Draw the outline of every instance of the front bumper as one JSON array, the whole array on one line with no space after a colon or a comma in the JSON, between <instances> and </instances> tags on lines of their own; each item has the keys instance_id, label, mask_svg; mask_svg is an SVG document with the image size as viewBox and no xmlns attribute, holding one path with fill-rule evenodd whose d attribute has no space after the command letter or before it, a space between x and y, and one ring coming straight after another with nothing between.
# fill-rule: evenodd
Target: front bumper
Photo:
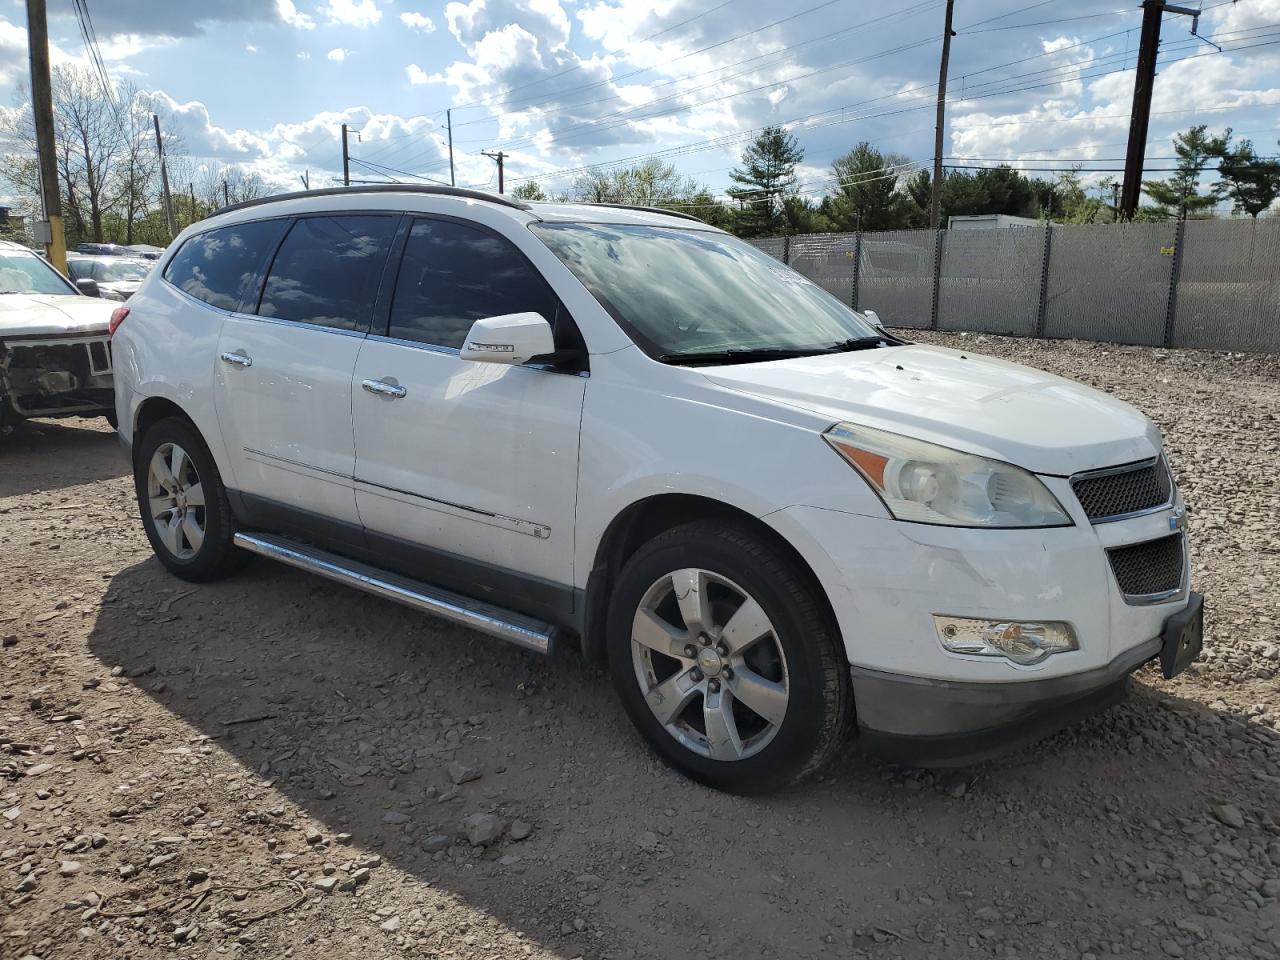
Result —
<instances>
[{"instance_id":1,"label":"front bumper","mask_svg":"<svg viewBox=\"0 0 1280 960\"><path fill-rule=\"evenodd\" d=\"M770 515L771 522L801 551L824 586L840 629L850 664L859 726L867 744L902 760L924 765L959 765L1004 752L1107 707L1124 696L1129 674L1167 649L1171 625L1191 616L1199 623L1201 599L1190 592L1185 563L1182 590L1157 602L1139 602L1122 594L1108 562L1107 550L1171 535L1182 513L1175 508L1111 524L1092 525L1082 515L1072 527L1038 530L974 530L925 526L799 506ZM1025 667L1001 658L960 655L943 650L933 622L933 614L1002 620L1059 621L1072 625L1081 647ZM1200 651L1197 632L1193 648L1179 655L1179 670Z\"/></svg>"},{"instance_id":2,"label":"front bumper","mask_svg":"<svg viewBox=\"0 0 1280 960\"><path fill-rule=\"evenodd\" d=\"M851 670L861 736L866 747L886 758L921 766L960 766L978 762L1023 746L1114 705L1126 695L1129 675L1144 664L1160 657L1162 672L1169 679L1181 672L1200 654L1204 599L1193 593L1187 607L1169 618L1161 635L1134 647L1101 668L1067 676L1012 683L969 683L898 676L855 667Z\"/></svg>"},{"instance_id":3,"label":"front bumper","mask_svg":"<svg viewBox=\"0 0 1280 960\"><path fill-rule=\"evenodd\" d=\"M1012 683L970 683L914 678L852 668L853 687L861 740L869 750L887 759L919 766L960 766L979 762L1029 744L1112 706L1125 697L1130 674L1160 654L1162 641L1156 637L1124 653L1106 667L1068 676Z\"/></svg>"}]
</instances>

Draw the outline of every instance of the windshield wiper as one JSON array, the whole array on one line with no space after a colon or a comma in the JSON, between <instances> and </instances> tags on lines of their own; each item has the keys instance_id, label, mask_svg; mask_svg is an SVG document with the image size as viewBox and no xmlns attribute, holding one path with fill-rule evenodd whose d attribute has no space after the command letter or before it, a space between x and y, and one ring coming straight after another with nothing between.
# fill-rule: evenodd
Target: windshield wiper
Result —
<instances>
[{"instance_id":1,"label":"windshield wiper","mask_svg":"<svg viewBox=\"0 0 1280 960\"><path fill-rule=\"evenodd\" d=\"M716 351L668 353L657 357L662 363L685 365L706 365L751 362L796 358L877 348L881 346L894 346L894 342L883 336L869 336L843 340L830 345L807 347L782 347L732 348Z\"/></svg>"},{"instance_id":2,"label":"windshield wiper","mask_svg":"<svg viewBox=\"0 0 1280 960\"><path fill-rule=\"evenodd\" d=\"M834 345L824 352L836 353L841 352L849 352L866 349L872 349L884 346L893 346L898 344L883 335L875 335L844 340Z\"/></svg>"},{"instance_id":3,"label":"windshield wiper","mask_svg":"<svg viewBox=\"0 0 1280 960\"><path fill-rule=\"evenodd\" d=\"M726 364L796 358L826 353L828 348L790 348L768 347L766 348L729 348L721 351L681 352L660 355L658 359L663 363L685 365L712 364Z\"/></svg>"}]
</instances>

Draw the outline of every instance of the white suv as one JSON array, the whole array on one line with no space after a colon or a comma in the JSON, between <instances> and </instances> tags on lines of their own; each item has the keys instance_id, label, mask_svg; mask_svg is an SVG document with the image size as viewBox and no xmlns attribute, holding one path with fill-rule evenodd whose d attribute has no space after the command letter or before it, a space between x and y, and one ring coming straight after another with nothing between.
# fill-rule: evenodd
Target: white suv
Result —
<instances>
[{"instance_id":1,"label":"white suv","mask_svg":"<svg viewBox=\"0 0 1280 960\"><path fill-rule=\"evenodd\" d=\"M632 722L664 760L705 784L748 793L780 787L831 759L855 723L866 743L914 763L962 763L1027 740L1119 699L1133 670L1158 657L1167 677L1182 671L1201 649L1202 599L1190 591L1184 515L1154 424L1134 409L1094 390L1026 367L899 340L789 269L723 232L670 212L596 205L528 204L462 189L393 187L294 194L232 207L186 230L112 324L120 436L131 446L143 524L160 561L181 578L224 577L254 552L431 612L544 654L562 644L607 667Z\"/></svg>"}]
</instances>

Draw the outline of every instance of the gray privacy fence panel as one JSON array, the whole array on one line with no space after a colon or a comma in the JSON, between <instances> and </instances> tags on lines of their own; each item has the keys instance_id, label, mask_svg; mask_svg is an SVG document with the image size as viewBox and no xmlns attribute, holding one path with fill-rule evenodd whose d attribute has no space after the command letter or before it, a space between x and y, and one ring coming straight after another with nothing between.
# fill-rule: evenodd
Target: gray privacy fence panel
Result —
<instances>
[{"instance_id":1,"label":"gray privacy fence panel","mask_svg":"<svg viewBox=\"0 0 1280 960\"><path fill-rule=\"evenodd\" d=\"M932 325L935 270L936 232L931 230L889 231L863 234L859 259L857 308L875 310L882 321L891 326L919 328L928 328Z\"/></svg>"},{"instance_id":2,"label":"gray privacy fence panel","mask_svg":"<svg viewBox=\"0 0 1280 960\"><path fill-rule=\"evenodd\" d=\"M788 263L794 269L848 305L852 305L857 255L857 234L818 234L793 236L790 240Z\"/></svg>"},{"instance_id":3,"label":"gray privacy fence panel","mask_svg":"<svg viewBox=\"0 0 1280 960\"><path fill-rule=\"evenodd\" d=\"M1040 303L1040 291L1046 227L1020 227L1005 229L968 230L948 230L944 236L939 286L938 329L963 330L1030 336L1035 334Z\"/></svg>"},{"instance_id":4,"label":"gray privacy fence panel","mask_svg":"<svg viewBox=\"0 0 1280 960\"><path fill-rule=\"evenodd\" d=\"M1173 345L1213 349L1280 352L1280 219L1275 218L1253 221L1188 221L1185 225L1173 324Z\"/></svg>"},{"instance_id":5,"label":"gray privacy fence panel","mask_svg":"<svg viewBox=\"0 0 1280 960\"><path fill-rule=\"evenodd\" d=\"M1052 230L1043 335L1054 338L1075 338L1133 344L1162 345L1165 336L1177 225L1173 222L1082 225L1055 225Z\"/></svg>"},{"instance_id":6,"label":"gray privacy fence panel","mask_svg":"<svg viewBox=\"0 0 1280 960\"><path fill-rule=\"evenodd\" d=\"M785 237L774 237L772 238L762 238L747 240L750 245L778 260L785 261L785 257L787 241Z\"/></svg>"}]
</instances>

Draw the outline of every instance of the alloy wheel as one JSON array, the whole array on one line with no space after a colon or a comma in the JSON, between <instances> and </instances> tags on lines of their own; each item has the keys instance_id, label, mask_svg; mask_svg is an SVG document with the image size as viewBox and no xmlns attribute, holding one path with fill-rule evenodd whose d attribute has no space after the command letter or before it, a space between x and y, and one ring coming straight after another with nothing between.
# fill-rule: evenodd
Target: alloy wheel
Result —
<instances>
[{"instance_id":1,"label":"alloy wheel","mask_svg":"<svg viewBox=\"0 0 1280 960\"><path fill-rule=\"evenodd\" d=\"M673 738L698 755L720 761L735 761L749 758L764 749L780 729L786 713L790 689L785 656L770 619L755 599L729 579L702 568L683 568L662 577L645 592L632 623L632 656L636 679L655 718Z\"/></svg>"},{"instance_id":2,"label":"alloy wheel","mask_svg":"<svg viewBox=\"0 0 1280 960\"><path fill-rule=\"evenodd\" d=\"M196 556L205 539L205 502L202 484L194 464L185 450L175 443L165 442L156 449L149 464L147 482L148 505L158 537L168 552L177 560L190 560Z\"/></svg>"}]
</instances>

